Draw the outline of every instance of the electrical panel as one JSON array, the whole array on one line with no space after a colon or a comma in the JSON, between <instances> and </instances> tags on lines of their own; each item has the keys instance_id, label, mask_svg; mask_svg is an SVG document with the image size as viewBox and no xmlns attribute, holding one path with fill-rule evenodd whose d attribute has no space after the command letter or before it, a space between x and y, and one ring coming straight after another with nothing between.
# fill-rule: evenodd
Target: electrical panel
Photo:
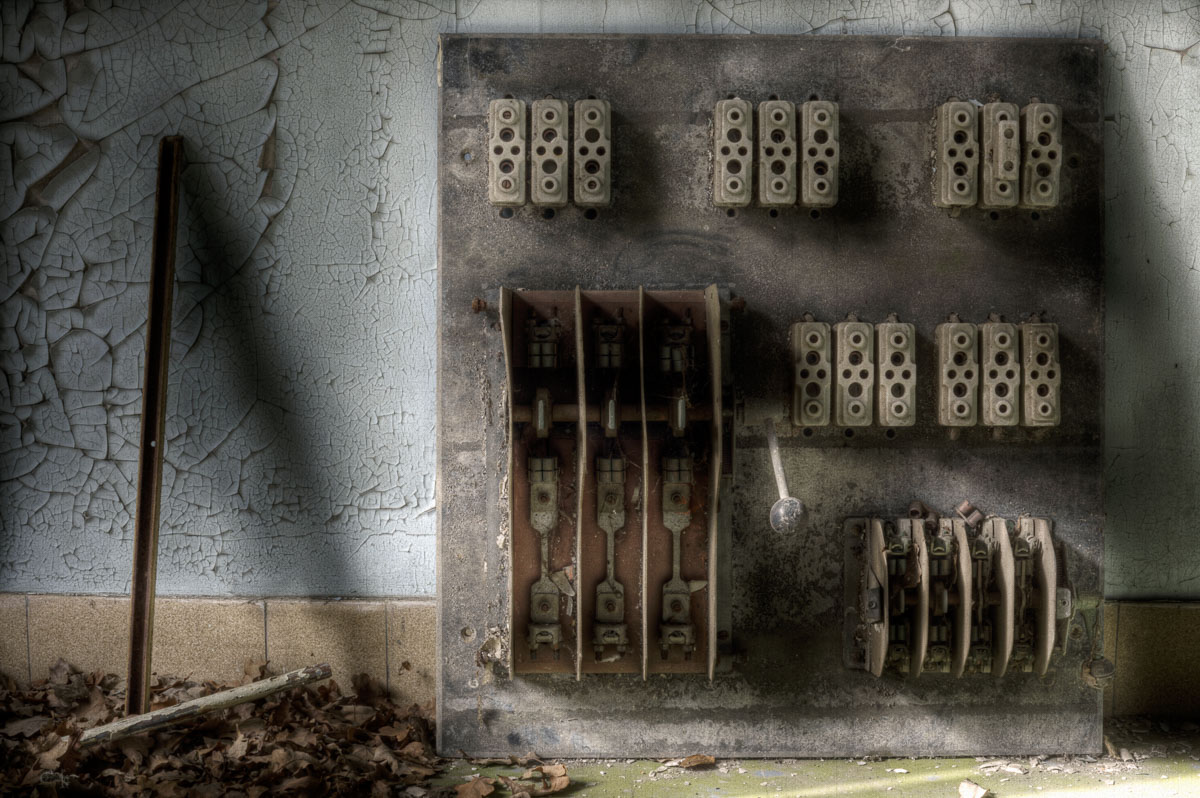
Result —
<instances>
[{"instance_id":1,"label":"electrical panel","mask_svg":"<svg viewBox=\"0 0 1200 798\"><path fill-rule=\"evenodd\" d=\"M1103 390L1103 240L1101 47L1089 40L487 35L444 35L440 56L438 385L439 749L483 756L535 749L541 756L830 756L1093 752L1101 746L1099 688L1112 670L1102 656Z\"/></svg>"}]
</instances>

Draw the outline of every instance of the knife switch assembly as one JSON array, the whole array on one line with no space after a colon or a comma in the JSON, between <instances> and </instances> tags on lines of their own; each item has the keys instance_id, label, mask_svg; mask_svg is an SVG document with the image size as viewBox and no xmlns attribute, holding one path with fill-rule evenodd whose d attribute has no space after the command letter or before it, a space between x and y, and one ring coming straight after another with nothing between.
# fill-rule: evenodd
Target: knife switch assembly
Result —
<instances>
[{"instance_id":1,"label":"knife switch assembly","mask_svg":"<svg viewBox=\"0 0 1200 798\"><path fill-rule=\"evenodd\" d=\"M985 518L975 510L953 518L928 518L918 502L908 518L852 518L845 521L846 551L845 568L847 615L845 663L880 677L885 671L913 678L929 673L1004 676L1008 673L1033 673L1042 678L1049 670L1057 641L1065 644L1065 630L1072 615L1072 593L1060 571L1049 519L1022 516L1013 523L998 517Z\"/></svg>"},{"instance_id":2,"label":"knife switch assembly","mask_svg":"<svg viewBox=\"0 0 1200 798\"><path fill-rule=\"evenodd\" d=\"M513 673L628 674L714 674L717 658L717 540L722 534L716 504L722 488L722 302L716 287L701 291L501 291L501 309L510 424L509 436L512 666Z\"/></svg>"}]
</instances>

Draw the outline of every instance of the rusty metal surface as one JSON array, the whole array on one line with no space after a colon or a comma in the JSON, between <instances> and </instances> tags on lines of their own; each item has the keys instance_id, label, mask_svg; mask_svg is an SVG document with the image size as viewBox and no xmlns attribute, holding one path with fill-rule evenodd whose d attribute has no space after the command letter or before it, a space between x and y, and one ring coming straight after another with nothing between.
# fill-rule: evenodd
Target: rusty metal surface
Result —
<instances>
[{"instance_id":1,"label":"rusty metal surface","mask_svg":"<svg viewBox=\"0 0 1200 798\"><path fill-rule=\"evenodd\" d=\"M843 667L842 520L859 514L901 518L915 498L946 515L965 498L989 514L1051 517L1074 585L1084 603L1098 599L1101 587L1103 380L1102 122L1099 41L1005 39L910 39L841 37L463 36L442 38L439 173L439 748L491 755L532 748L542 755L786 755L950 754L1094 751L1100 748L1100 694L1084 685L1081 672L1099 629L1092 622L1054 658L1047 678L1015 672L1002 679L927 674L912 682ZM509 675L507 504L514 488L507 480L502 343L496 311L470 312L476 297L496 307L500 285L534 289L698 288L712 281L746 301L746 311L733 316L730 366L736 388L731 608L734 653L711 683L705 676L563 675ZM761 421L788 419L792 380L787 328L807 311L832 324L852 311L874 323L894 312L917 327L918 423L889 437L883 428L801 430L782 423L780 444L791 491L810 508L805 526L787 537L771 531L767 512L777 497ZM950 96L1027 103L1032 96L1063 106L1064 123L1063 205L1049 212L966 210L955 219L931 203L930 154L934 109ZM590 220L579 207L562 208L550 220L530 205L506 220L486 202L486 112L488 100L507 94L529 101L551 94L571 101L592 94L612 102L614 205ZM807 210L719 209L711 207L710 109L730 93L752 100L833 98L841 108L840 203L814 217ZM1013 321L1035 311L1061 326L1063 425L1041 430L971 428L954 441L937 425L934 328L951 310L976 323L995 310Z\"/></svg>"},{"instance_id":2,"label":"rusty metal surface","mask_svg":"<svg viewBox=\"0 0 1200 798\"><path fill-rule=\"evenodd\" d=\"M183 138L172 135L159 141L157 178L143 387L133 564L132 569L129 650L127 677L126 716L149 712L149 698L160 506L162 490L163 449L173 296L180 173L183 159Z\"/></svg>"}]
</instances>

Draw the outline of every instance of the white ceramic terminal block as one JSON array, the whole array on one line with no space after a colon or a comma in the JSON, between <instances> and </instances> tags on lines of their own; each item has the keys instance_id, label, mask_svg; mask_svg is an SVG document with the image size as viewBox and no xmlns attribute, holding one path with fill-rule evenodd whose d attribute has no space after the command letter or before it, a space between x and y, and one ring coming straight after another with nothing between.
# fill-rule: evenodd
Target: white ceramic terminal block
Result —
<instances>
[{"instance_id":1,"label":"white ceramic terminal block","mask_svg":"<svg viewBox=\"0 0 1200 798\"><path fill-rule=\"evenodd\" d=\"M995 102L984 105L981 116L982 138L982 158L979 197L979 207L986 209L1000 209L1014 207L1019 199L1021 158L1019 110L1014 103Z\"/></svg>"},{"instance_id":2,"label":"white ceramic terminal block","mask_svg":"<svg viewBox=\"0 0 1200 798\"><path fill-rule=\"evenodd\" d=\"M751 199L753 158L751 148L753 144L752 131L752 110L749 101L735 98L719 101L714 108L713 173L713 204L717 207L735 208L749 206Z\"/></svg>"},{"instance_id":3,"label":"white ceramic terminal block","mask_svg":"<svg viewBox=\"0 0 1200 798\"><path fill-rule=\"evenodd\" d=\"M568 203L569 195L568 190L568 105L566 101L555 99L543 99L532 102L531 112L531 136L529 145L531 153L530 192L532 203L537 206L552 207L565 207Z\"/></svg>"},{"instance_id":4,"label":"white ceramic terminal block","mask_svg":"<svg viewBox=\"0 0 1200 798\"><path fill-rule=\"evenodd\" d=\"M784 207L796 204L797 196L796 167L797 163L796 109L793 103L780 100L771 100L760 103L758 107L758 203L764 207Z\"/></svg>"},{"instance_id":5,"label":"white ceramic terminal block","mask_svg":"<svg viewBox=\"0 0 1200 798\"><path fill-rule=\"evenodd\" d=\"M835 102L816 100L803 103L801 114L801 133L804 141L801 157L801 204L806 207L817 208L832 207L838 203L838 179L840 159L839 128L839 108Z\"/></svg>"},{"instance_id":6,"label":"white ceramic terminal block","mask_svg":"<svg viewBox=\"0 0 1200 798\"><path fill-rule=\"evenodd\" d=\"M1056 105L1044 103L1032 103L1021 109L1022 147L1022 165L1020 203L1025 208L1051 208L1058 205L1060 194L1060 178L1062 151L1061 109Z\"/></svg>"},{"instance_id":7,"label":"white ceramic terminal block","mask_svg":"<svg viewBox=\"0 0 1200 798\"><path fill-rule=\"evenodd\" d=\"M1021 365L1019 357L1017 328L1013 324L996 321L979 324L981 384L980 409L982 425L991 426L1016 426L1019 422L1019 394L1021 382Z\"/></svg>"},{"instance_id":8,"label":"white ceramic terminal block","mask_svg":"<svg viewBox=\"0 0 1200 798\"><path fill-rule=\"evenodd\" d=\"M793 324L791 328L791 346L795 367L795 380L792 417L794 425L806 427L828 426L830 422L832 355L830 326L824 322L807 321Z\"/></svg>"},{"instance_id":9,"label":"white ceramic terminal block","mask_svg":"<svg viewBox=\"0 0 1200 798\"><path fill-rule=\"evenodd\" d=\"M977 328L974 324L952 321L937 326L936 334L939 363L938 420L941 425L953 427L975 426L978 418L979 372Z\"/></svg>"},{"instance_id":10,"label":"white ceramic terminal block","mask_svg":"<svg viewBox=\"0 0 1200 798\"><path fill-rule=\"evenodd\" d=\"M978 197L979 148L978 135L979 126L976 106L968 102L951 101L940 106L937 113L934 194L934 205L943 208L967 207L976 205Z\"/></svg>"},{"instance_id":11,"label":"white ceramic terminal block","mask_svg":"<svg viewBox=\"0 0 1200 798\"><path fill-rule=\"evenodd\" d=\"M857 427L872 425L875 378L874 332L871 324L854 320L846 320L835 325L835 349L837 361L835 409L835 422L838 426Z\"/></svg>"},{"instance_id":12,"label":"white ceramic terminal block","mask_svg":"<svg viewBox=\"0 0 1200 798\"><path fill-rule=\"evenodd\" d=\"M608 100L584 99L575 102L574 155L574 196L575 204L582 207L605 207L611 203L611 108Z\"/></svg>"},{"instance_id":13,"label":"white ceramic terminal block","mask_svg":"<svg viewBox=\"0 0 1200 798\"><path fill-rule=\"evenodd\" d=\"M914 325L900 322L885 322L875 325L878 378L877 389L877 405L879 425L887 427L914 426L916 417L916 342Z\"/></svg>"},{"instance_id":14,"label":"white ceramic terminal block","mask_svg":"<svg viewBox=\"0 0 1200 798\"><path fill-rule=\"evenodd\" d=\"M1023 371L1022 410L1022 421L1025 426L1057 426L1061 420L1061 371L1059 359L1058 326L1052 323L1038 322L1029 322L1020 324Z\"/></svg>"},{"instance_id":15,"label":"white ceramic terminal block","mask_svg":"<svg viewBox=\"0 0 1200 798\"><path fill-rule=\"evenodd\" d=\"M489 203L495 206L506 207L522 207L526 201L526 108L524 102L509 97L491 101L488 114L489 126Z\"/></svg>"}]
</instances>

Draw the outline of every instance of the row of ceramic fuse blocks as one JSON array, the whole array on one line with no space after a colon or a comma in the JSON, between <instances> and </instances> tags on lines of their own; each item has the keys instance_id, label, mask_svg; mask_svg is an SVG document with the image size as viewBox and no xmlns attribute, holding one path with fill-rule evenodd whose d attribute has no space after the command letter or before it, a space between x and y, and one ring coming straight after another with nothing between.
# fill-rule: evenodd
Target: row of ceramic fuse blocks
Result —
<instances>
[{"instance_id":1,"label":"row of ceramic fuse blocks","mask_svg":"<svg viewBox=\"0 0 1200 798\"><path fill-rule=\"evenodd\" d=\"M791 327L791 346L795 370L792 422L803 427L835 425L845 427L869 427L877 414L880 427L914 426L916 418L916 335L914 325L891 320L875 325L852 318L832 326L809 319ZM1034 319L1018 324L994 320L977 325L952 318L935 329L939 364L938 423L944 426L1055 426L1061 423L1058 325Z\"/></svg>"},{"instance_id":2,"label":"row of ceramic fuse blocks","mask_svg":"<svg viewBox=\"0 0 1200 798\"><path fill-rule=\"evenodd\" d=\"M1063 158L1061 109L1056 105L1034 102L1020 109L1013 103L995 102L979 107L967 101L952 101L939 106L936 123L934 206L946 208L978 206L985 209L1003 209L1017 206L1034 209L1055 207L1059 203L1061 166Z\"/></svg>"},{"instance_id":3,"label":"row of ceramic fuse blocks","mask_svg":"<svg viewBox=\"0 0 1200 798\"><path fill-rule=\"evenodd\" d=\"M802 104L798 117L795 103L775 98L758 104L756 126L750 101L734 97L717 102L714 111L713 138L713 204L718 207L733 208L749 206L754 196L754 185L757 181L757 204L762 207L775 208L796 205L798 200L803 207L821 208L835 206L838 200L838 177L840 157L838 104L830 101L812 100Z\"/></svg>"},{"instance_id":4,"label":"row of ceramic fuse blocks","mask_svg":"<svg viewBox=\"0 0 1200 798\"><path fill-rule=\"evenodd\" d=\"M1070 588L1059 581L1060 570L1049 518L1020 517L1015 524L995 516L973 523L965 518L907 518L897 519L861 518L847 520L847 531L862 541L862 557L857 574L847 573L859 590L857 630L853 636L857 650L850 663L879 676L885 669L914 676L933 671L960 677L965 673L989 673L1000 678L1009 672L1047 673L1056 640L1066 640L1059 632L1060 623L1070 618Z\"/></svg>"},{"instance_id":5,"label":"row of ceramic fuse blocks","mask_svg":"<svg viewBox=\"0 0 1200 798\"><path fill-rule=\"evenodd\" d=\"M608 101L591 98L578 100L574 105L574 137L569 136L571 113L565 100L547 98L533 101L528 125L525 102L512 98L503 98L491 101L488 112L489 158L488 182L489 203L502 207L518 207L527 204L527 162L529 166L528 193L533 205L553 208L567 206L569 199L568 146L573 157L573 192L575 205L582 207L605 207L611 202L611 109Z\"/></svg>"}]
</instances>

